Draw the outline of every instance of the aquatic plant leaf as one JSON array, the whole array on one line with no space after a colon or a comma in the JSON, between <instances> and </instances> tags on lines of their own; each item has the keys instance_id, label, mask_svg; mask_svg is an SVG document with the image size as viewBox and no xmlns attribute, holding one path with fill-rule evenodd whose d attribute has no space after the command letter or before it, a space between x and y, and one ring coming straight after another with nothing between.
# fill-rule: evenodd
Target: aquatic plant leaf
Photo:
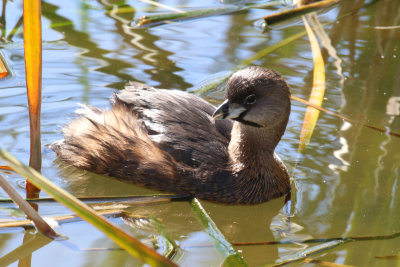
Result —
<instances>
[{"instance_id":1,"label":"aquatic plant leaf","mask_svg":"<svg viewBox=\"0 0 400 267\"><path fill-rule=\"evenodd\" d=\"M41 11L41 0L24 0L23 3L24 37L24 41L26 80L27 92L29 109L30 131L30 158L29 165L40 172L41 166L41 132L40 128L42 85L42 64ZM26 182L27 197L38 197L40 191L28 181Z\"/></svg>"},{"instance_id":2,"label":"aquatic plant leaf","mask_svg":"<svg viewBox=\"0 0 400 267\"><path fill-rule=\"evenodd\" d=\"M225 258L223 266L248 266L242 257L232 246L225 238L221 231L218 228L201 205L199 201L195 197L191 202L191 206L194 212L197 216L204 228L207 234L209 235L220 254Z\"/></svg>"},{"instance_id":3,"label":"aquatic plant leaf","mask_svg":"<svg viewBox=\"0 0 400 267\"><path fill-rule=\"evenodd\" d=\"M101 216L97 214L94 210L79 200L63 189L59 187L43 176L35 170L23 164L9 153L3 149L0 149L0 157L4 160L18 173L23 176L36 186L40 188L53 197L59 202L67 207L77 214L77 215L97 228L130 254L147 263L153 266L176 266L174 263L162 256L152 249L146 246L136 239L129 235Z\"/></svg>"},{"instance_id":4,"label":"aquatic plant leaf","mask_svg":"<svg viewBox=\"0 0 400 267\"><path fill-rule=\"evenodd\" d=\"M303 18L304 24L309 37L313 58L314 66L313 81L313 85L310 97L308 102L309 102L316 106L321 106L324 97L325 91L325 68L323 58L319 47L318 42L312 30L308 24L305 18ZM315 128L316 123L318 119L320 111L311 107L307 107L301 132L298 151L299 155L307 146L310 140L312 135Z\"/></svg>"}]
</instances>

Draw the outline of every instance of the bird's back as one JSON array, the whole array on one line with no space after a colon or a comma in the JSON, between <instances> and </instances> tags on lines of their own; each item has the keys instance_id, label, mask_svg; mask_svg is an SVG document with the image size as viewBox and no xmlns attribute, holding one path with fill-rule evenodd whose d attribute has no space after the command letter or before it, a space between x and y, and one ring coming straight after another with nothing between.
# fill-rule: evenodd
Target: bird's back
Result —
<instances>
[{"instance_id":1,"label":"bird's back","mask_svg":"<svg viewBox=\"0 0 400 267\"><path fill-rule=\"evenodd\" d=\"M127 180L156 189L166 191L174 191L180 193L189 193L193 188L188 188L198 183L195 173L218 169L225 169L229 159L227 148L230 138L230 131L233 124L229 121L212 121L211 116L215 108L210 104L198 97L181 91L156 89L139 83L134 83L113 97L111 110L103 110L88 106L84 106L77 112L78 117L63 128L64 139L53 144L53 148L60 159L79 168Z\"/></svg>"},{"instance_id":2,"label":"bird's back","mask_svg":"<svg viewBox=\"0 0 400 267\"><path fill-rule=\"evenodd\" d=\"M113 106L118 105L122 105L133 112L144 125L151 140L156 143L159 147L173 156L178 162L182 162L193 167L197 167L202 164L215 166L225 164L228 156L227 151L227 147L230 140L230 133L232 126L232 121L216 121L212 120L211 115L215 111L215 107L199 97L188 93L176 90L167 90L157 89L137 83L133 83L113 98Z\"/></svg>"}]
</instances>

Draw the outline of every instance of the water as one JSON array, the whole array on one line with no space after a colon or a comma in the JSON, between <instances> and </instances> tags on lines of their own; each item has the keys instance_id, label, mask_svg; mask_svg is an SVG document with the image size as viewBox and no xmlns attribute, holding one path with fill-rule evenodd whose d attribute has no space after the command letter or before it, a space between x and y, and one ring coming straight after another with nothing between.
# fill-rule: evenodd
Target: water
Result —
<instances>
[{"instance_id":1,"label":"water","mask_svg":"<svg viewBox=\"0 0 400 267\"><path fill-rule=\"evenodd\" d=\"M209 17L139 29L132 28L132 21L143 15L162 10L137 1L43 1L43 103L42 112L43 174L57 184L78 196L145 194L149 191L96 175L71 174L54 162L56 156L47 146L62 137L58 129L72 118L78 103L86 103L104 108L108 107L108 100L114 91L121 90L127 81L140 81L156 87L194 91L201 82L221 73L231 70L258 52L304 30L300 19L276 26L264 32L258 27L260 18L275 10L257 10ZM400 139L321 112L309 146L303 153L301 162L294 169L305 110L304 105L292 101L292 113L287 130L277 151L293 173L294 182L291 205L285 211L282 198L256 206L226 206L203 202L204 207L230 242L249 242L354 236L373 236L390 234L399 230L399 207ZM400 133L400 29L383 29L374 27L400 25L400 6L396 1L382 0L375 4L343 17L363 2L344 1L333 8L324 11L319 18L322 23L328 23L324 29L337 56L322 49L326 70L326 91L323 107L344 115L356 121ZM142 264L123 251L117 250L114 243L85 222L72 222L60 226L56 231L68 237L68 241L50 243L35 251L31 260L33 266L129 266ZM19 30L10 41L3 41L1 50L12 72L11 78L0 81L0 145L24 162L29 161L29 133L24 71L22 30ZM132 214L159 218L164 224L170 236L181 248L172 259L181 266L219 266L224 260L215 248L187 202L131 207ZM307 35L280 47L252 63L278 70L291 86L293 95L308 99L312 86L313 62ZM399 255L399 239L352 242L309 257L324 261L360 266L393 266L397 261L376 258L376 256ZM236 246L250 266L269 263L317 244L296 244L298 245ZM144 241L162 244L157 233L146 220L130 223L114 217L113 222ZM22 245L22 239L39 236L18 228L2 230L0 236L0 258ZM6 38L22 14L22 1L5 3L5 26L2 30ZM71 213L59 204L40 204L41 215L52 216ZM219 6L219 2L171 1L161 3L176 7ZM20 218L11 204L0 208L0 219ZM15 174L2 173L24 195L24 179ZM222 100L222 88L217 88L203 96L215 104ZM120 13L111 12L118 6L132 7L131 11ZM158 250L162 254L166 249L161 244ZM4 192L0 191L0 197L7 198ZM302 261L295 265L308 265ZM87 251L88 247L100 250ZM17 260L10 266L18 266Z\"/></svg>"}]
</instances>

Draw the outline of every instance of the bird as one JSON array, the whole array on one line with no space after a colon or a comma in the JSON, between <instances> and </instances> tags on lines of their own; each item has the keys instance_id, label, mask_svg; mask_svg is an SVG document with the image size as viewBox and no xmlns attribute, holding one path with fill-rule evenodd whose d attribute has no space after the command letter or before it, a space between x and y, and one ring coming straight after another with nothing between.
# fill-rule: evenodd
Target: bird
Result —
<instances>
[{"instance_id":1,"label":"bird","mask_svg":"<svg viewBox=\"0 0 400 267\"><path fill-rule=\"evenodd\" d=\"M142 83L131 82L125 88L111 97L111 109L102 109L86 105L76 111L77 116L62 128L64 139L54 142L51 146L60 160L81 169L116 178L124 181L160 191L188 195L207 201L229 204L257 204L286 195L290 192L290 179L287 168L275 152L276 147L285 131L291 110L289 87L280 74L270 69L259 66L249 66L235 72L226 82L225 101L217 108L200 97L193 94L177 90L157 89Z\"/></svg>"}]
</instances>

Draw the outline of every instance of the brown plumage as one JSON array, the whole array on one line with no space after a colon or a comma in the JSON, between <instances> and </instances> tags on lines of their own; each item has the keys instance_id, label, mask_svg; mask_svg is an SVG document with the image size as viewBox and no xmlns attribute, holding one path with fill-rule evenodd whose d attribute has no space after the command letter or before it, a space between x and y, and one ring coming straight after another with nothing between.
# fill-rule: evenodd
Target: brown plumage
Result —
<instances>
[{"instance_id":1,"label":"brown plumage","mask_svg":"<svg viewBox=\"0 0 400 267\"><path fill-rule=\"evenodd\" d=\"M210 104L198 97L181 91L156 89L143 84L133 83L124 90L112 97L112 110L103 110L93 107L85 106L77 112L79 117L63 128L64 139L52 145L59 158L79 168L118 178L154 189L183 194L189 194L206 200L229 203L257 204L284 195L290 191L289 175L284 165L275 154L274 150L285 130L290 112L290 94L288 86L279 74L266 68L252 66L241 70L232 75L226 86L226 100L217 110Z\"/></svg>"}]
</instances>

